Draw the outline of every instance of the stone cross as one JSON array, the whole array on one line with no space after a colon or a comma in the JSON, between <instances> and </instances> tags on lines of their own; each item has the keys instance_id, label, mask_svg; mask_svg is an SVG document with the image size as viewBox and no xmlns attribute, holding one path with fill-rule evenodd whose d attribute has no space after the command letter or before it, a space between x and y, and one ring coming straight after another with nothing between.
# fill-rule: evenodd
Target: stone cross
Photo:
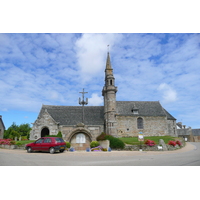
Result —
<instances>
[{"instance_id":1,"label":"stone cross","mask_svg":"<svg viewBox=\"0 0 200 200\"><path fill-rule=\"evenodd\" d=\"M84 92L84 87L82 92L78 92L81 93L82 93L82 101L80 97L79 99L79 104L82 105L82 123L84 123L84 105L87 105L88 103L88 99L87 97L85 102L84 98L84 94L85 94L89 92Z\"/></svg>"}]
</instances>

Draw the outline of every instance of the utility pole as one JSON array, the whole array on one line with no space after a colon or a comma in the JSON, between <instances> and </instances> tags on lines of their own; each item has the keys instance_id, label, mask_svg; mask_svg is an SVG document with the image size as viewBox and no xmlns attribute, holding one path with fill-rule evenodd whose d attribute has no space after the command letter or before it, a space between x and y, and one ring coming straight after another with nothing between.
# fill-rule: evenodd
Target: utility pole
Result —
<instances>
[{"instance_id":1,"label":"utility pole","mask_svg":"<svg viewBox=\"0 0 200 200\"><path fill-rule=\"evenodd\" d=\"M81 93L82 93L82 101L80 97L79 98L79 104L82 105L82 123L84 123L84 105L87 105L88 103L88 99L87 97L85 102L84 98L84 94L88 93L89 92L84 92L84 87L82 92L78 92Z\"/></svg>"}]
</instances>

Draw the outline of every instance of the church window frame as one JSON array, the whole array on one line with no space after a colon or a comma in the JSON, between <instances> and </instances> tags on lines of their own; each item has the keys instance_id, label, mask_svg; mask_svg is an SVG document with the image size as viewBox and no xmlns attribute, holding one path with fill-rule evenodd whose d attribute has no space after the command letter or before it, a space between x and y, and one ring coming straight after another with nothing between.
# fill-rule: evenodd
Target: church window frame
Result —
<instances>
[{"instance_id":1,"label":"church window frame","mask_svg":"<svg viewBox=\"0 0 200 200\"><path fill-rule=\"evenodd\" d=\"M142 117L138 117L137 120L137 128L140 129L144 129L144 121Z\"/></svg>"}]
</instances>

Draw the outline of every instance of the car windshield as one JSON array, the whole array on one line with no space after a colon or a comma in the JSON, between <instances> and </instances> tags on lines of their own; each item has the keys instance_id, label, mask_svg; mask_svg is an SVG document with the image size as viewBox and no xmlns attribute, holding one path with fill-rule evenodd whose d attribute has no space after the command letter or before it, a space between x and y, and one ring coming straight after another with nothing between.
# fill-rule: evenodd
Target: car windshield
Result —
<instances>
[{"instance_id":1,"label":"car windshield","mask_svg":"<svg viewBox=\"0 0 200 200\"><path fill-rule=\"evenodd\" d=\"M63 142L65 141L61 138L55 138L56 142L59 143Z\"/></svg>"}]
</instances>

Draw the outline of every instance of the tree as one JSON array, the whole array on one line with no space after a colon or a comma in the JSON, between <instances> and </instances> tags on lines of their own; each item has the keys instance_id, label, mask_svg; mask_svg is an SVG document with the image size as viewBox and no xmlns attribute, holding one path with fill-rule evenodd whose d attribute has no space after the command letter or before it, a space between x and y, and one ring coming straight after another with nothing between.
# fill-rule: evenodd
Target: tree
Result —
<instances>
[{"instance_id":1,"label":"tree","mask_svg":"<svg viewBox=\"0 0 200 200\"><path fill-rule=\"evenodd\" d=\"M17 123L13 122L13 124L6 130L5 130L4 134L4 138L7 139L7 138L14 139L15 137L19 138L20 136L25 137L28 139L30 132L31 129L29 124L28 123L19 125L19 126L15 124Z\"/></svg>"}]
</instances>

